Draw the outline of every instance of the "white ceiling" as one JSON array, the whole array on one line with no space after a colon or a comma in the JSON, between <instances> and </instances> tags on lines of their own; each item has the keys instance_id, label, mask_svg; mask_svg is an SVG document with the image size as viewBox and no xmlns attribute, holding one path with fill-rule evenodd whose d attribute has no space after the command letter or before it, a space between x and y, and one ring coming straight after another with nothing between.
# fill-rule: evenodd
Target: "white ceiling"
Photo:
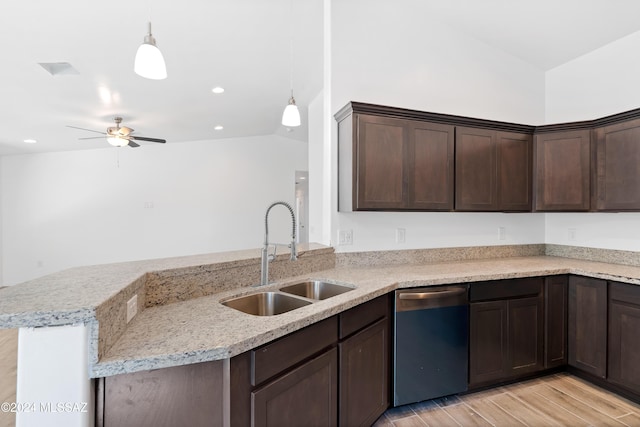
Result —
<instances>
[{"instance_id":1,"label":"white ceiling","mask_svg":"<svg viewBox=\"0 0 640 427\"><path fill-rule=\"evenodd\" d=\"M77 141L93 134L65 127L69 125L101 131L112 125L113 116L122 115L124 125L134 128L137 135L164 138L171 143L276 133L306 141L306 125L289 132L280 125L280 117L289 95L290 33L294 32L294 94L304 116L308 104L322 90L322 32L323 0L191 0L184 2L165 0L151 1L23 0L7 2L0 16L2 64L0 68L0 114L3 131L0 135L0 155L105 147L107 143L101 140ZM630 0L394 0L400 9L403 2L417 2L433 18L484 42L518 57L542 70L550 69L640 29L640 1ZM167 63L168 79L161 81L146 80L133 73L133 57L144 36L149 15L153 23L153 33ZM80 74L50 76L38 62L70 62ZM227 90L223 95L213 95L211 89L218 84ZM363 7L373 7L375 0L333 0L362 2ZM36 144L23 144L25 138L38 139ZM213 129L219 124L225 127L221 132Z\"/></svg>"},{"instance_id":2,"label":"white ceiling","mask_svg":"<svg viewBox=\"0 0 640 427\"><path fill-rule=\"evenodd\" d=\"M469 35L519 58L545 71L549 70L630 34L640 30L640 1L636 0L419 0L431 12L433 17Z\"/></svg>"},{"instance_id":3,"label":"white ceiling","mask_svg":"<svg viewBox=\"0 0 640 427\"><path fill-rule=\"evenodd\" d=\"M322 0L190 0L181 2L168 0L121 0L99 1L75 0L22 0L5 2L0 13L0 50L3 59L0 68L0 114L3 131L0 135L0 154L22 153L109 147L105 140L77 141L79 137L96 136L91 133L65 127L69 125L103 131L113 124L113 117L120 114L124 119L122 124L135 129L137 135L164 138L171 142L176 142L280 133L306 141L306 127L302 126L289 133L279 123L290 94L290 34L294 31L294 94L303 111L322 88ZM168 79L159 81L147 80L133 73L133 62L137 48L143 42L150 14L153 26L153 33L167 63ZM37 63L68 61L80 74L51 76ZM217 85L225 88L225 94L215 96L210 90ZM37 144L23 144L25 138L37 139ZM224 125L224 131L215 131L214 126Z\"/></svg>"}]
</instances>

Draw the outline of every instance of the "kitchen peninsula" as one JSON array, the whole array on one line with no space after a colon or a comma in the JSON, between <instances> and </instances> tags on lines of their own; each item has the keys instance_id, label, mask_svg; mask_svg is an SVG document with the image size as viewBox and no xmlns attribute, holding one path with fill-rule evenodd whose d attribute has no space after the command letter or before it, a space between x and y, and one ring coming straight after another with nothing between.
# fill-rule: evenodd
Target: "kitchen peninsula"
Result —
<instances>
[{"instance_id":1,"label":"kitchen peninsula","mask_svg":"<svg viewBox=\"0 0 640 427\"><path fill-rule=\"evenodd\" d=\"M259 250L244 251L77 268L50 275L6 289L0 304L0 328L21 328L21 345L41 346L37 357L19 361L19 399L47 402L68 395L70 399L87 400L93 405L93 379L215 361L214 369L220 381L215 388L220 390L219 401L209 403L220 410L211 425L230 425L229 390L235 379L229 372L229 361L234 357L387 294L396 289L457 283L481 282L530 277L573 275L635 285L640 284L640 264L637 253L550 245L528 245L335 254L332 248L313 244L300 248L300 260L291 263L284 254L272 264L271 273L275 282L258 290L275 290L282 284L305 278L312 278L356 286L353 290L280 315L264 317L248 315L219 304L221 300L258 291L253 285L259 279ZM98 406L83 414L21 414L25 426L45 422L49 425L93 425L93 411L104 411L99 401ZM66 361L54 358L56 347L64 347L62 354L72 359L79 354L82 365L67 366ZM136 294L138 314L127 324L127 304ZM42 378L34 380L26 368L46 364ZM63 343L46 341L48 333L62 331ZM51 380L52 371L65 381Z\"/></svg>"}]
</instances>

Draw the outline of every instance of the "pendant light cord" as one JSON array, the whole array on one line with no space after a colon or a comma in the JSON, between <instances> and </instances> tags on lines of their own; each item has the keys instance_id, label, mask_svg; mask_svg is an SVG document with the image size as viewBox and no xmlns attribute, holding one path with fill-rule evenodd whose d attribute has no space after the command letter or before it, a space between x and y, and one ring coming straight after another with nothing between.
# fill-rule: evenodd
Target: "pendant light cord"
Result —
<instances>
[{"instance_id":1,"label":"pendant light cord","mask_svg":"<svg viewBox=\"0 0 640 427\"><path fill-rule=\"evenodd\" d=\"M290 21L289 25L290 27L290 82L291 98L293 98L293 52L294 46L293 39L294 35L293 24L293 0L291 0L290 5Z\"/></svg>"}]
</instances>

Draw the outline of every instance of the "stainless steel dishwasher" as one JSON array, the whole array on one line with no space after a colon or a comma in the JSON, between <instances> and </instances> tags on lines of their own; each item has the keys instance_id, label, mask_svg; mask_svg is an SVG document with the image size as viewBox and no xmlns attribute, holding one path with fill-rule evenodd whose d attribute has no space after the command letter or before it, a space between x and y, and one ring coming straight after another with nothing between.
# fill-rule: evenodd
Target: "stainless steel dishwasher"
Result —
<instances>
[{"instance_id":1,"label":"stainless steel dishwasher","mask_svg":"<svg viewBox=\"0 0 640 427\"><path fill-rule=\"evenodd\" d=\"M459 393L467 390L468 378L468 337L469 319L468 292L467 285L456 286L417 288L399 290L395 292L394 376L394 406L402 405Z\"/></svg>"}]
</instances>

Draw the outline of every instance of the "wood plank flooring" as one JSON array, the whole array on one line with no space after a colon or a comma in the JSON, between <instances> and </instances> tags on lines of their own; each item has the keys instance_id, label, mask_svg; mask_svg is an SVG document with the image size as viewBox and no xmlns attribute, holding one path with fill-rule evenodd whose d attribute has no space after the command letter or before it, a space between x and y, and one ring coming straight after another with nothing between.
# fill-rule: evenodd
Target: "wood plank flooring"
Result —
<instances>
[{"instance_id":1,"label":"wood plank flooring","mask_svg":"<svg viewBox=\"0 0 640 427\"><path fill-rule=\"evenodd\" d=\"M497 426L513 427L520 426L640 426L640 405L636 404L565 373L561 373L511 385L456 397L437 399L390 409L375 423L374 427L438 427ZM18 330L0 330L0 402L15 402ZM15 427L15 414L0 412L0 427Z\"/></svg>"},{"instance_id":2,"label":"wood plank flooring","mask_svg":"<svg viewBox=\"0 0 640 427\"><path fill-rule=\"evenodd\" d=\"M7 402L11 403L16 401L16 379L17 357L18 329L14 329L8 330L4 329L0 329L0 403ZM15 427L15 414L0 411L0 427Z\"/></svg>"},{"instance_id":3,"label":"wood plank flooring","mask_svg":"<svg viewBox=\"0 0 640 427\"><path fill-rule=\"evenodd\" d=\"M599 388L569 374L561 373L519 383L470 394L440 399L389 409L373 426L378 427L431 427L503 426L507 427L520 426L544 427L552 426L640 426L640 406L621 397Z\"/></svg>"}]
</instances>

